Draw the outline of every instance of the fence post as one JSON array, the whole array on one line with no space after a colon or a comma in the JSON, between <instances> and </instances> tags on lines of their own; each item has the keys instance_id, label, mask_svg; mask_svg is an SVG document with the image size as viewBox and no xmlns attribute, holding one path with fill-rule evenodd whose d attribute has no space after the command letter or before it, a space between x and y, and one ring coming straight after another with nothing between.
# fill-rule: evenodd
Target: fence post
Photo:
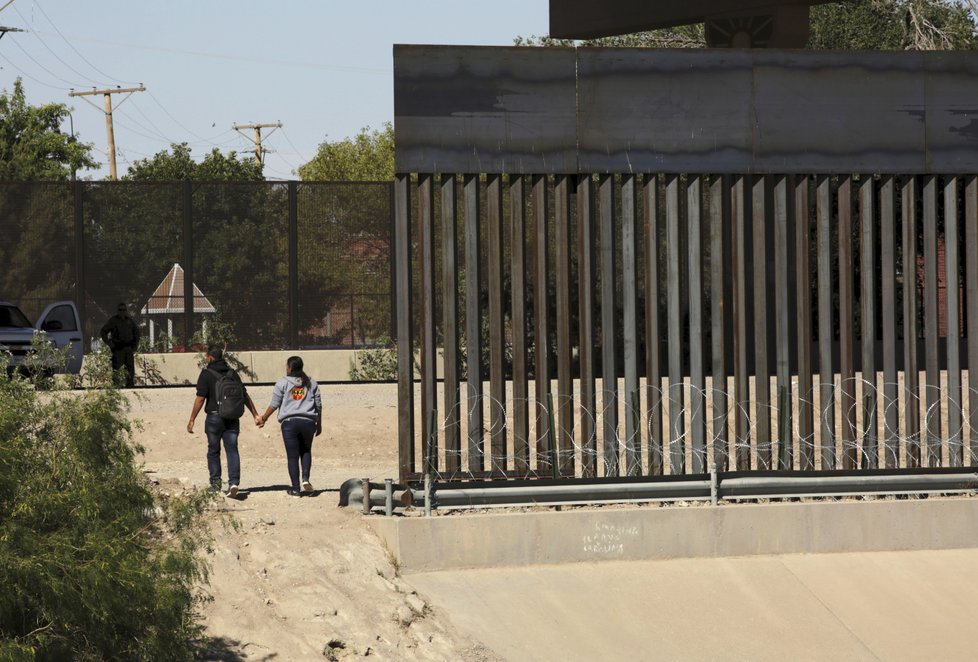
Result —
<instances>
[{"instance_id":1,"label":"fence post","mask_svg":"<svg viewBox=\"0 0 978 662\"><path fill-rule=\"evenodd\" d=\"M184 313L184 336L183 343L185 351L189 351L194 331L194 318L193 314L194 306L193 288L194 284L194 266L193 217L192 210L193 200L192 196L193 192L191 180L187 179L182 183L182 206L184 245L183 267L184 275L183 309Z\"/></svg>"},{"instance_id":2,"label":"fence post","mask_svg":"<svg viewBox=\"0 0 978 662\"><path fill-rule=\"evenodd\" d=\"M289 319L288 323L289 335L289 344L292 349L297 349L299 344L298 337L298 311L299 307L298 294L298 253L297 192L298 182L291 180L288 184L288 246L289 262L288 289Z\"/></svg>"},{"instance_id":3,"label":"fence post","mask_svg":"<svg viewBox=\"0 0 978 662\"><path fill-rule=\"evenodd\" d=\"M87 313L87 300L85 274L84 221L83 206L84 199L83 192L83 182L76 180L72 182L75 246L75 301L83 328L84 328L88 320Z\"/></svg>"}]
</instances>

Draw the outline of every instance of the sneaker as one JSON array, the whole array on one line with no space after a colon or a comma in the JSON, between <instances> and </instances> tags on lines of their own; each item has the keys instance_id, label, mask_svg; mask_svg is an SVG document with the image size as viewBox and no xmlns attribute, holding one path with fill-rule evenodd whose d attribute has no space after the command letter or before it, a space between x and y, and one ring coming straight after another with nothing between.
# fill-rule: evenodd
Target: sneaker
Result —
<instances>
[{"instance_id":1,"label":"sneaker","mask_svg":"<svg viewBox=\"0 0 978 662\"><path fill-rule=\"evenodd\" d=\"M230 498L236 498L238 493L238 485L232 483L229 487L225 495Z\"/></svg>"},{"instance_id":2,"label":"sneaker","mask_svg":"<svg viewBox=\"0 0 978 662\"><path fill-rule=\"evenodd\" d=\"M287 495L293 497L300 497L301 493L297 490L289 488L287 491Z\"/></svg>"},{"instance_id":3,"label":"sneaker","mask_svg":"<svg viewBox=\"0 0 978 662\"><path fill-rule=\"evenodd\" d=\"M313 491L313 487L309 480L304 480L301 484L301 491L306 493L310 493Z\"/></svg>"}]
</instances>

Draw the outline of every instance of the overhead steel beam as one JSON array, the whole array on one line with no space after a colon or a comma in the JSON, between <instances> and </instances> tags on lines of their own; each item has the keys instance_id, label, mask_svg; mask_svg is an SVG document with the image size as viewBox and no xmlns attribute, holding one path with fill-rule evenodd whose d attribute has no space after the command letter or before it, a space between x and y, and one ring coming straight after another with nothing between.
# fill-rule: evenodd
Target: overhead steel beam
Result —
<instances>
[{"instance_id":1,"label":"overhead steel beam","mask_svg":"<svg viewBox=\"0 0 978 662\"><path fill-rule=\"evenodd\" d=\"M589 39L703 22L709 17L727 14L743 15L769 13L785 7L822 4L832 0L790 0L782 2L770 0L555 0L550 0L550 36L554 38L579 39Z\"/></svg>"}]
</instances>

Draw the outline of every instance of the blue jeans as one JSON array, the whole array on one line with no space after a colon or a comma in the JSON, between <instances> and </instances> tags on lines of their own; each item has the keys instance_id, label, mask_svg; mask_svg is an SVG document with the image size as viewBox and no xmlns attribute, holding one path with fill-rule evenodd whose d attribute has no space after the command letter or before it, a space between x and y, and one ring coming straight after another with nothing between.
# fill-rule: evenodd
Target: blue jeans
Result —
<instances>
[{"instance_id":1,"label":"blue jeans","mask_svg":"<svg viewBox=\"0 0 978 662\"><path fill-rule=\"evenodd\" d=\"M281 430L286 451L289 475L293 489L298 491L300 487L300 463L301 465L301 480L309 481L311 466L311 449L316 430L316 422L310 419L301 417L291 417L282 421Z\"/></svg>"},{"instance_id":2,"label":"blue jeans","mask_svg":"<svg viewBox=\"0 0 978 662\"><path fill-rule=\"evenodd\" d=\"M226 456L229 485L238 485L240 480L240 459L238 449L238 439L240 428L240 421L236 419L223 419L215 413L206 415L205 424L205 430L208 444L207 459L211 486L217 489L221 488L222 480L220 450L222 440Z\"/></svg>"}]
</instances>

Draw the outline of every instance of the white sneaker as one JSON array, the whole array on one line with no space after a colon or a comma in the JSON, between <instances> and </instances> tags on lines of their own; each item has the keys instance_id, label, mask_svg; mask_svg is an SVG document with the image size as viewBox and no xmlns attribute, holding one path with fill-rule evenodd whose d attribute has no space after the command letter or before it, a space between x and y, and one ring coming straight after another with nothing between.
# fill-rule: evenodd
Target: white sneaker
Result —
<instances>
[{"instance_id":1,"label":"white sneaker","mask_svg":"<svg viewBox=\"0 0 978 662\"><path fill-rule=\"evenodd\" d=\"M301 482L301 490L304 492L308 493L313 491L313 487L311 483L307 480Z\"/></svg>"},{"instance_id":2,"label":"white sneaker","mask_svg":"<svg viewBox=\"0 0 978 662\"><path fill-rule=\"evenodd\" d=\"M230 498L236 498L238 491L238 485L232 483L229 487L225 495Z\"/></svg>"}]
</instances>

